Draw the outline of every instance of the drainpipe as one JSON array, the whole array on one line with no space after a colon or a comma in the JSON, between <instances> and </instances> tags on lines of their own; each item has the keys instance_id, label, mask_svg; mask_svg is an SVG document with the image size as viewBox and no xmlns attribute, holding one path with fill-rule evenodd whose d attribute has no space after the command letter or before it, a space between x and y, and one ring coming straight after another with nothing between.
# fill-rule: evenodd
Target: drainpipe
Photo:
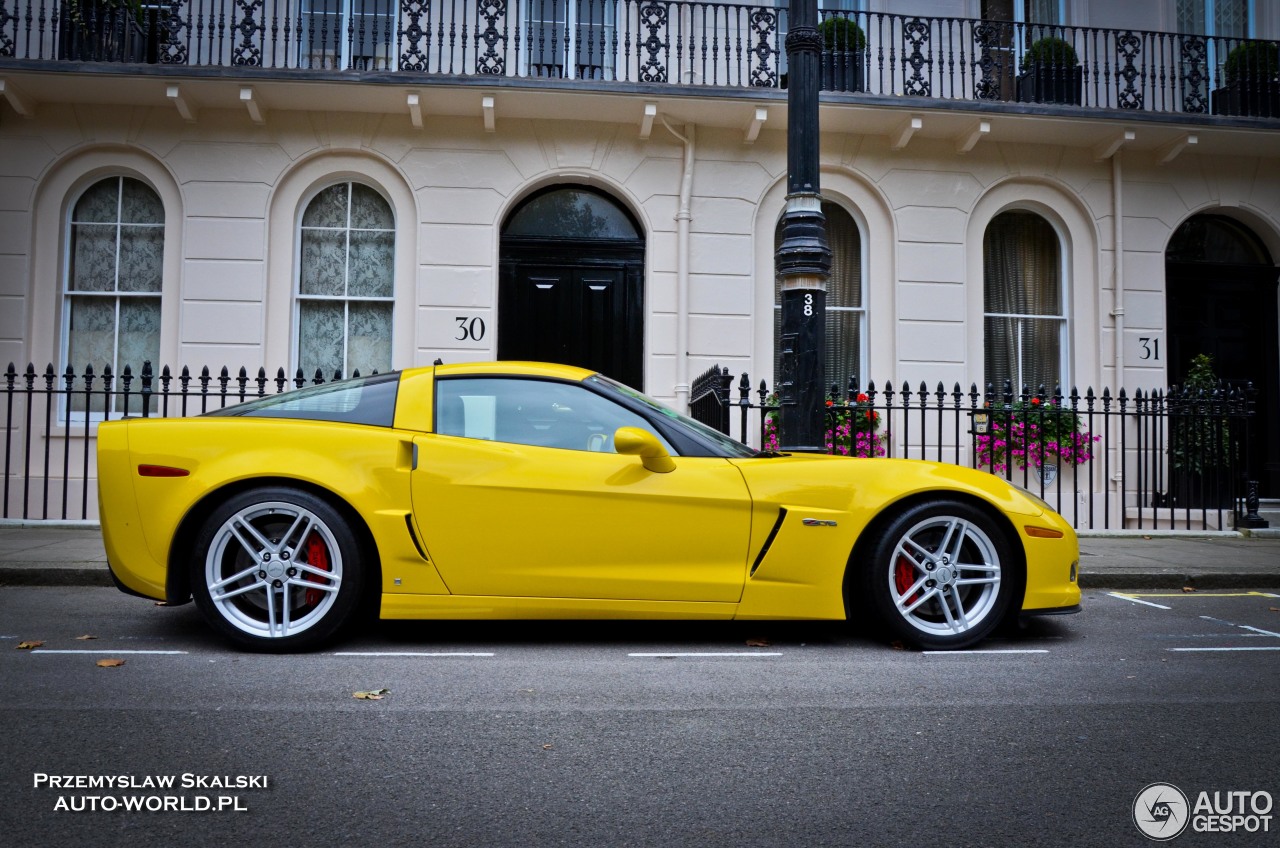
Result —
<instances>
[{"instance_id":1,"label":"drainpipe","mask_svg":"<svg viewBox=\"0 0 1280 848\"><path fill-rule=\"evenodd\" d=\"M1114 295L1112 312L1114 335L1114 366L1118 391L1124 386L1125 350L1124 260L1121 151L1117 150L1111 158L1113 218L1113 281ZM1117 455L1113 468L1122 469L1113 473L1112 482L1116 489L1116 502L1120 508L1119 527L1124 527L1123 455Z\"/></svg>"},{"instance_id":2,"label":"drainpipe","mask_svg":"<svg viewBox=\"0 0 1280 848\"><path fill-rule=\"evenodd\" d=\"M689 280L691 212L691 200L696 140L696 125L688 124L684 126L685 135L676 132L663 115L661 120L670 133L684 144L684 155L678 209L675 219L677 223L677 314L676 345L677 379L675 389L676 410L687 413L689 407L690 389L689 362Z\"/></svg>"}]
</instances>

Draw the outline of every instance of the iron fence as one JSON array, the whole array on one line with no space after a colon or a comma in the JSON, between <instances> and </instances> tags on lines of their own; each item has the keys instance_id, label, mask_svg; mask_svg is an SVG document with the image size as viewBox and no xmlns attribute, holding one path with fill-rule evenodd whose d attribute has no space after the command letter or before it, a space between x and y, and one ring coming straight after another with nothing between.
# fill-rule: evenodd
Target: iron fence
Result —
<instances>
[{"instance_id":1,"label":"iron fence","mask_svg":"<svg viewBox=\"0 0 1280 848\"><path fill-rule=\"evenodd\" d=\"M1256 401L1252 386L1201 391L1177 389L1127 392L1030 391L954 389L869 384L864 390L851 380L843 394L833 385L826 409L828 451L853 455L921 458L992 471L1040 495L1080 529L1215 530L1257 520L1257 491L1244 474L1249 467L1249 429ZM21 373L10 363L4 377L3 495L0 518L31 520L93 520L97 514L94 439L97 423L126 416L184 417L326 381L324 374L249 372L247 368L172 372L166 365L157 375L147 362L137 375L126 365L117 377L110 368L38 372L31 364ZM689 408L695 418L758 448L778 449L776 419L781 407L763 380L754 389L746 373L738 381L735 399L732 374L717 366L693 381Z\"/></svg>"},{"instance_id":2,"label":"iron fence","mask_svg":"<svg viewBox=\"0 0 1280 848\"><path fill-rule=\"evenodd\" d=\"M1011 385L946 389L940 381L932 391L926 383L860 387L852 378L843 392L833 384L826 402L826 447L829 452L864 457L911 457L976 468L1000 475L1049 502L1078 529L1101 530L1128 529L1206 531L1259 525L1257 484L1249 479L1249 427L1254 415L1257 394L1252 385L1205 390L1174 387L1129 393L1104 388L1101 393L1023 388L1016 395ZM759 449L778 450L777 419L783 407L763 379L755 388L745 372L738 381L736 399L730 370L713 367L692 382L690 413L700 421Z\"/></svg>"},{"instance_id":3,"label":"iron fence","mask_svg":"<svg viewBox=\"0 0 1280 848\"><path fill-rule=\"evenodd\" d=\"M786 88L787 11L773 3L746 4L680 0L529 0L518 3L469 0L146 0L136 4L95 0L0 0L0 59L206 67L521 78L752 88ZM1277 43L1189 34L829 10L821 12L824 41L820 72L823 90L956 100L1053 104L1091 108L1280 118L1280 84L1276 77Z\"/></svg>"},{"instance_id":4,"label":"iron fence","mask_svg":"<svg viewBox=\"0 0 1280 848\"><path fill-rule=\"evenodd\" d=\"M243 366L234 374L225 366L215 374L206 366L195 375L185 366L175 375L167 365L157 375L148 361L136 376L127 364L117 377L108 366L98 375L91 366L78 373L70 366L59 374L50 363L42 374L31 364L21 373L10 362L4 377L3 499L0 503L0 518L32 520L93 520L96 516L96 466L94 435L99 422L127 416L184 418L287 390L327 382L319 370L309 380L299 368L290 378L282 367L270 379L263 367L253 377ZM342 379L339 372L330 379Z\"/></svg>"}]
</instances>

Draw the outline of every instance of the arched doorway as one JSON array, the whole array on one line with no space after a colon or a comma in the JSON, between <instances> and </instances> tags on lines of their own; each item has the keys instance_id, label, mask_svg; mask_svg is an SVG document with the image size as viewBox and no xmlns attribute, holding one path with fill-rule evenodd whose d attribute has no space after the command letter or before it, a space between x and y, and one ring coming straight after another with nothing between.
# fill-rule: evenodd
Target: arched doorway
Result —
<instances>
[{"instance_id":1,"label":"arched doorway","mask_svg":"<svg viewBox=\"0 0 1280 848\"><path fill-rule=\"evenodd\" d=\"M501 233L498 358L547 361L588 367L636 388L643 388L644 344L644 238L636 221L620 204L602 192L586 186L554 186L531 196L508 216Z\"/></svg>"},{"instance_id":2,"label":"arched doorway","mask_svg":"<svg viewBox=\"0 0 1280 848\"><path fill-rule=\"evenodd\" d=\"M1280 396L1280 344L1277 340L1277 282L1280 272L1267 249L1255 233L1239 221L1223 215L1203 214L1190 218L1175 233L1166 251L1168 354L1168 376L1171 384L1181 384L1189 371L1191 360L1199 354L1211 355L1217 376L1232 387L1252 383L1258 391L1257 416L1253 423L1247 474L1260 482L1263 497L1280 497Z\"/></svg>"}]
</instances>

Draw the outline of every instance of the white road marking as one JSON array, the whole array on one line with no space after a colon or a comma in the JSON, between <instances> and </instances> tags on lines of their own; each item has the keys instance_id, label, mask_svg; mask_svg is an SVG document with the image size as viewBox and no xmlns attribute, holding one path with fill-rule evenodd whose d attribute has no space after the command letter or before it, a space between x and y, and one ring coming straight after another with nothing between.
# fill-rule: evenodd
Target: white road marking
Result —
<instances>
[{"instance_id":1,"label":"white road marking","mask_svg":"<svg viewBox=\"0 0 1280 848\"><path fill-rule=\"evenodd\" d=\"M711 657L773 657L782 656L781 652L663 652L641 653L628 653L628 657L642 658Z\"/></svg>"},{"instance_id":2,"label":"white road marking","mask_svg":"<svg viewBox=\"0 0 1280 848\"><path fill-rule=\"evenodd\" d=\"M974 649L972 650L956 650L952 651L942 650L928 650L922 651L922 653L932 655L953 655L976 654L1047 654L1050 652L1046 649Z\"/></svg>"},{"instance_id":3,"label":"white road marking","mask_svg":"<svg viewBox=\"0 0 1280 848\"><path fill-rule=\"evenodd\" d=\"M1171 607L1146 601L1128 595L1112 592L1107 594L1115 598L1164 610L1170 610Z\"/></svg>"},{"instance_id":4,"label":"white road marking","mask_svg":"<svg viewBox=\"0 0 1280 848\"><path fill-rule=\"evenodd\" d=\"M496 655L492 652L333 652L331 656L374 657L492 657Z\"/></svg>"},{"instance_id":5,"label":"white road marking","mask_svg":"<svg viewBox=\"0 0 1280 848\"><path fill-rule=\"evenodd\" d=\"M1224 652L1263 651L1280 651L1280 646L1238 646L1236 647L1200 647L1170 648L1166 650L1174 652Z\"/></svg>"},{"instance_id":6,"label":"white road marking","mask_svg":"<svg viewBox=\"0 0 1280 848\"><path fill-rule=\"evenodd\" d=\"M163 655L170 655L170 653L188 653L185 651L57 651L53 648L34 648L31 653L108 653L112 656L118 655L118 653L151 653L151 655L156 655L156 653L163 653Z\"/></svg>"}]
</instances>

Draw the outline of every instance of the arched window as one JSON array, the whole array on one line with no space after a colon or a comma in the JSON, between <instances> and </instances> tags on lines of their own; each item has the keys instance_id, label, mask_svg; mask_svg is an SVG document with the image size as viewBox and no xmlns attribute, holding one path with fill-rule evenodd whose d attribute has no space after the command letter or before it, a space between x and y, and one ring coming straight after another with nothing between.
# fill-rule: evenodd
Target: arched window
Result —
<instances>
[{"instance_id":1,"label":"arched window","mask_svg":"<svg viewBox=\"0 0 1280 848\"><path fill-rule=\"evenodd\" d=\"M984 306L984 380L1000 393L1006 380L1011 381L1016 395L1024 386L1035 392L1041 384L1050 392L1064 382L1064 352L1066 345L1065 293L1060 240L1052 225L1038 214L1022 211L1009 211L994 217L986 229L983 246Z\"/></svg>"},{"instance_id":2,"label":"arched window","mask_svg":"<svg viewBox=\"0 0 1280 848\"><path fill-rule=\"evenodd\" d=\"M823 201L821 210L826 219L827 235L832 254L832 266L827 288L825 332L826 336L824 390L834 383L843 391L850 376L856 377L862 385L866 376L863 372L863 341L865 337L866 310L864 305L862 263L862 244L859 230L850 213L836 203ZM775 376L781 372L781 278L775 278L774 307L774 328ZM782 220L775 229L775 249L782 241Z\"/></svg>"},{"instance_id":3,"label":"arched window","mask_svg":"<svg viewBox=\"0 0 1280 848\"><path fill-rule=\"evenodd\" d=\"M159 367L164 239L164 208L158 195L141 180L115 175L92 184L72 206L68 225L69 245L63 293L64 359L80 376L89 365L100 375L106 365L118 376L127 364L137 376L146 360ZM83 398L75 408L83 412Z\"/></svg>"},{"instance_id":4,"label":"arched window","mask_svg":"<svg viewBox=\"0 0 1280 848\"><path fill-rule=\"evenodd\" d=\"M395 228L391 206L377 191L361 183L345 182L324 188L307 206L301 220L297 320L297 364L309 379L318 369L327 380L337 373L348 376L358 369L363 374L391 369Z\"/></svg>"}]
</instances>

